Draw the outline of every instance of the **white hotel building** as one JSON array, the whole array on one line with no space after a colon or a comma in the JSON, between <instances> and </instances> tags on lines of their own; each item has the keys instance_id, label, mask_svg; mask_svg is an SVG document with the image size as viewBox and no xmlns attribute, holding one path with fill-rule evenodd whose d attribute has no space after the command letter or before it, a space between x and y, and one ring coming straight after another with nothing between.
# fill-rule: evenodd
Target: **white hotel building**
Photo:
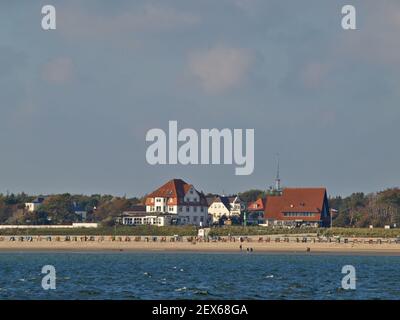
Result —
<instances>
[{"instance_id":1,"label":"white hotel building","mask_svg":"<svg viewBox=\"0 0 400 320\"><path fill-rule=\"evenodd\" d=\"M208 207L206 199L203 193L196 190L193 185L187 183L180 179L174 179L169 181L146 197L145 205L146 207L146 212L137 212L123 217L123 224L134 225L141 225L145 224L162 226L172 224L206 226L209 222L208 215Z\"/></svg>"}]
</instances>

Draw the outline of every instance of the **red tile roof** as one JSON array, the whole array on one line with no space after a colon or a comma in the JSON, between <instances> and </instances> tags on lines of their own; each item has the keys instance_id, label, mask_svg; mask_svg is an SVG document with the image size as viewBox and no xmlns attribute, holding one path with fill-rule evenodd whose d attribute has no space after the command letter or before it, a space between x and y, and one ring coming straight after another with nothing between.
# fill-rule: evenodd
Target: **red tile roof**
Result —
<instances>
[{"instance_id":1,"label":"red tile roof","mask_svg":"<svg viewBox=\"0 0 400 320\"><path fill-rule=\"evenodd\" d=\"M284 216L284 213L314 213L316 216L302 216L301 219L311 221L320 220L323 209L326 196L326 188L284 188L282 194L283 195L267 196L265 210L265 219L284 220L297 220L299 217Z\"/></svg>"},{"instance_id":2,"label":"red tile roof","mask_svg":"<svg viewBox=\"0 0 400 320\"><path fill-rule=\"evenodd\" d=\"M181 179L172 179L150 194L146 196L146 205L154 205L154 198L157 197L164 198L168 198L167 205L178 205L185 204L184 197L187 193L193 186L193 185L187 183ZM205 197L203 193L198 191L195 189L199 193L200 197L200 204L206 206L207 206L207 202Z\"/></svg>"},{"instance_id":3,"label":"red tile roof","mask_svg":"<svg viewBox=\"0 0 400 320\"><path fill-rule=\"evenodd\" d=\"M248 210L251 211L264 211L265 207L264 205L265 201L264 200L260 198L255 201L248 204Z\"/></svg>"}]
</instances>

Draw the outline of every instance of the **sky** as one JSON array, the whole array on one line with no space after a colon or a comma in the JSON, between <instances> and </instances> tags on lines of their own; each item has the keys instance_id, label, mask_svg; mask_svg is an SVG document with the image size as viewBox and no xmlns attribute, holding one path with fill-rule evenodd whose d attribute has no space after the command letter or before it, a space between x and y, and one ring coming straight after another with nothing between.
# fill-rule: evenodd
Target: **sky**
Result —
<instances>
[{"instance_id":1,"label":"sky","mask_svg":"<svg viewBox=\"0 0 400 320\"><path fill-rule=\"evenodd\" d=\"M72 193L141 196L155 189L171 178L181 178L203 191L228 194L255 188L266 189L273 184L276 172L276 153L280 158L280 173L283 186L325 186L330 195L347 195L353 192L372 192L399 185L400 173L399 121L400 117L400 1L263 0L95 1L62 1L0 0L0 193L24 191L31 194ZM177 120L179 129L250 128L255 130L255 166L252 176L235 176L234 165L148 165L145 156L149 143L145 141L146 132L154 127L167 130L169 120ZM344 30L341 26L341 7L347 4L355 5L357 15L357 30ZM56 8L57 30L45 31L41 28L41 7L50 4Z\"/></svg>"}]
</instances>

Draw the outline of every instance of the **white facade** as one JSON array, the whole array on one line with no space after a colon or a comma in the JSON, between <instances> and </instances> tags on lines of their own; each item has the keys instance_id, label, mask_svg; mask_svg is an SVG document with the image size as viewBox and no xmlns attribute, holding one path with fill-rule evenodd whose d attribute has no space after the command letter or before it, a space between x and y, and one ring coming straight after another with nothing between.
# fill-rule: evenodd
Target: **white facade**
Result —
<instances>
[{"instance_id":1,"label":"white facade","mask_svg":"<svg viewBox=\"0 0 400 320\"><path fill-rule=\"evenodd\" d=\"M231 198L230 204L231 208L230 209L230 215L233 216L240 216L241 214L245 209L245 205L243 201L237 196L232 199Z\"/></svg>"},{"instance_id":2,"label":"white facade","mask_svg":"<svg viewBox=\"0 0 400 320\"><path fill-rule=\"evenodd\" d=\"M226 207L223 202L219 201L212 202L208 209L208 213L212 215L213 222L218 222L220 218L224 216L229 217L230 217L230 212L229 208Z\"/></svg>"},{"instance_id":3,"label":"white facade","mask_svg":"<svg viewBox=\"0 0 400 320\"><path fill-rule=\"evenodd\" d=\"M151 204L146 205L146 213L160 213L167 214L176 215L179 224L191 224L201 226L199 225L205 226L208 222L208 209L206 205L201 205L201 198L200 194L196 191L194 187L191 187L184 196L184 199L177 199L174 197L155 197L151 199Z\"/></svg>"},{"instance_id":4,"label":"white facade","mask_svg":"<svg viewBox=\"0 0 400 320\"><path fill-rule=\"evenodd\" d=\"M122 220L122 224L127 225L150 225L165 226L171 224L172 217L170 216L145 215L147 216L141 216L123 217Z\"/></svg>"},{"instance_id":5,"label":"white facade","mask_svg":"<svg viewBox=\"0 0 400 320\"><path fill-rule=\"evenodd\" d=\"M235 216L240 216L245 209L245 205L243 201L239 197L235 196L236 197L216 197L209 207L208 212L213 216L213 222L217 222L224 216L228 218ZM222 198L225 202L225 205L222 200Z\"/></svg>"},{"instance_id":6,"label":"white facade","mask_svg":"<svg viewBox=\"0 0 400 320\"><path fill-rule=\"evenodd\" d=\"M25 203L25 207L29 212L33 212L37 210L42 204L43 203L36 202L32 202L30 203Z\"/></svg>"}]
</instances>

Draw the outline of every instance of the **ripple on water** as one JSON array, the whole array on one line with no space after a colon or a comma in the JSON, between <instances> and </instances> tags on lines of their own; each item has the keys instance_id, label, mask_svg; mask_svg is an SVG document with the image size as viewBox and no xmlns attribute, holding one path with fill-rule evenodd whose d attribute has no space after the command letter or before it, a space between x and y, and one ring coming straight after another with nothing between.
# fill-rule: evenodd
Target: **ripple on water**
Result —
<instances>
[{"instance_id":1,"label":"ripple on water","mask_svg":"<svg viewBox=\"0 0 400 320\"><path fill-rule=\"evenodd\" d=\"M0 254L0 299L16 299L20 298L43 299L169 299L182 297L186 298L201 299L212 297L219 299L237 299L241 298L258 299L400 299L400 290L396 287L400 280L400 257L347 256L267 255L259 254L250 256L231 254L217 255L211 254L167 253L127 253L95 253L88 255L69 253L58 254L54 253L25 253L21 255L10 253ZM47 264L55 265L57 270L57 297L54 293L41 290L39 273L42 266ZM343 265L354 265L357 270L357 291L345 290L341 288L341 269Z\"/></svg>"}]
</instances>

